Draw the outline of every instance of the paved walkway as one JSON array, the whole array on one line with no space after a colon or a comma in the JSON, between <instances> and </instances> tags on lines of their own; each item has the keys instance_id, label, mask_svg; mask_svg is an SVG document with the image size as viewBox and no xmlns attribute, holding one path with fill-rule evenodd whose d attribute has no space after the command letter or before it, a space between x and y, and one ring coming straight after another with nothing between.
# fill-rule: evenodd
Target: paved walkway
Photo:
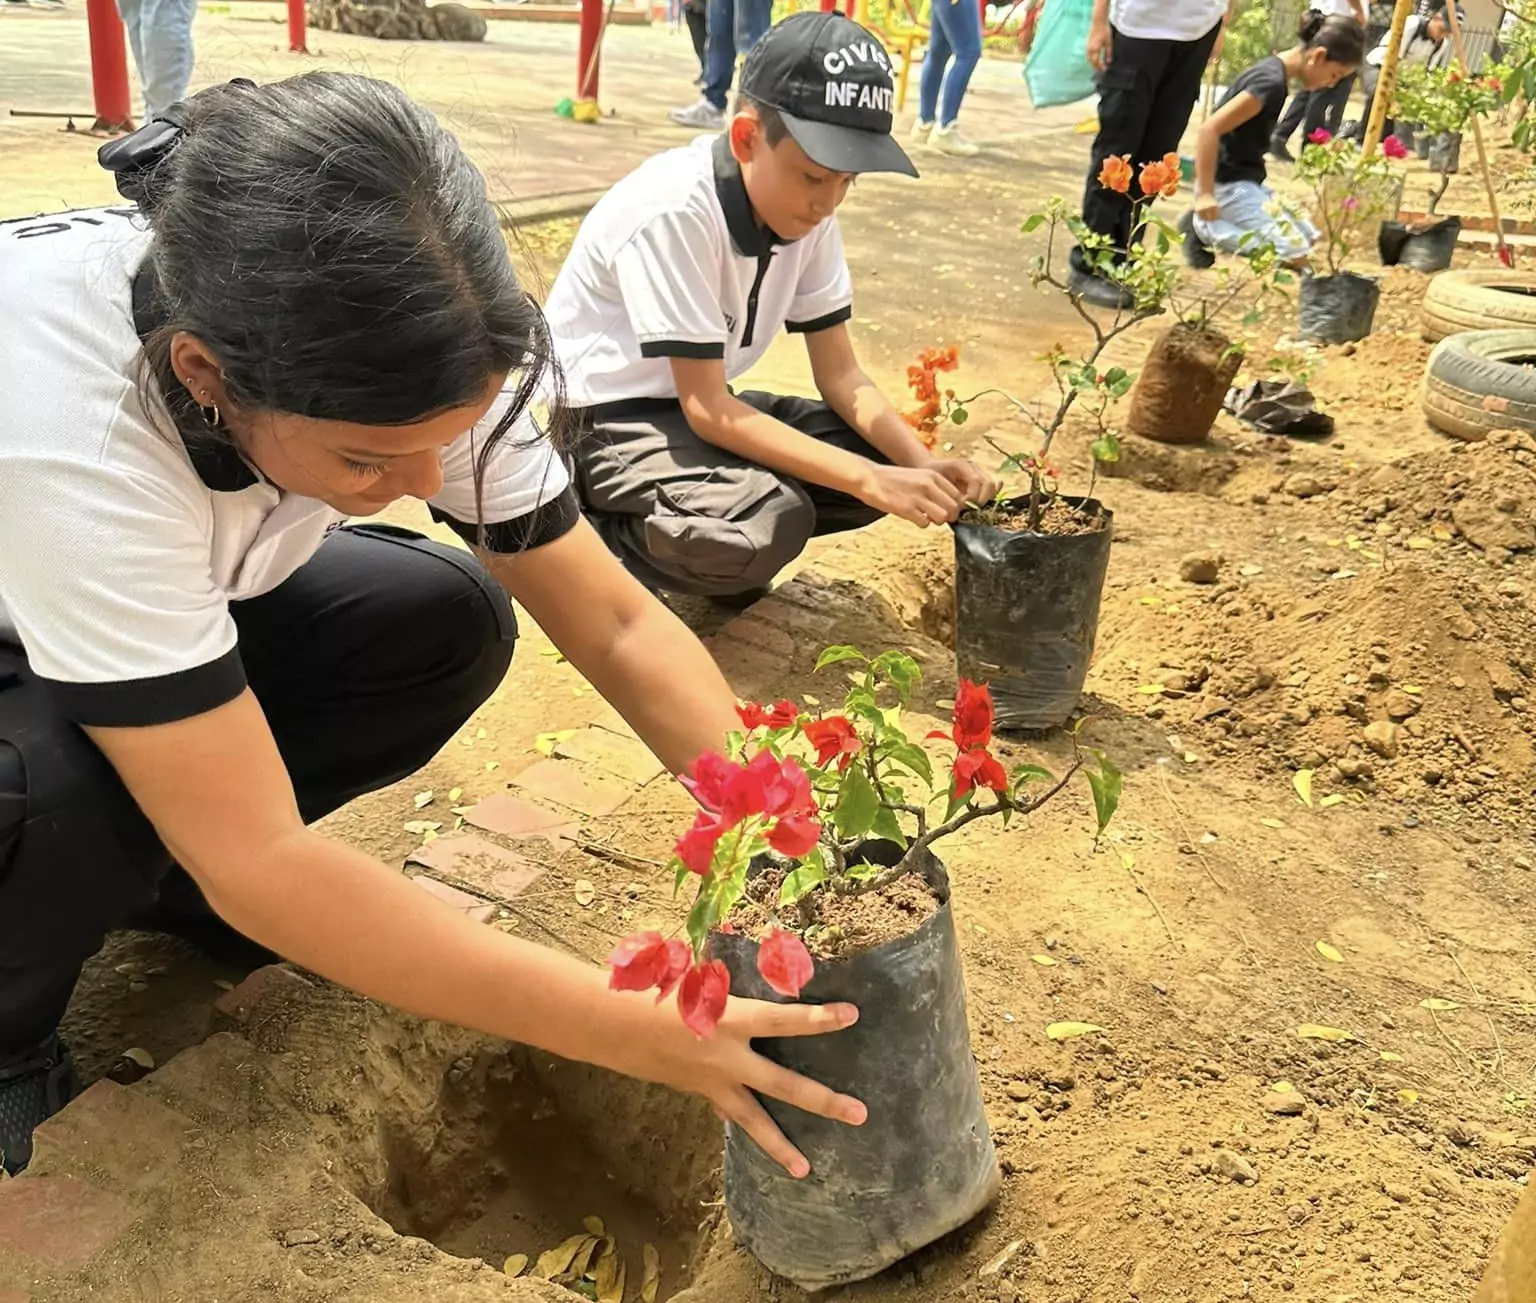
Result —
<instances>
[{"instance_id":1,"label":"paved walkway","mask_svg":"<svg viewBox=\"0 0 1536 1303\"><path fill-rule=\"evenodd\" d=\"M439 114L486 172L494 195L511 200L583 195L608 187L646 155L683 141L687 133L667 122L667 109L693 101L697 67L687 35L664 26L612 28L605 44L602 103L612 115L597 126L582 126L555 116L554 107L576 85L577 29L573 25L494 21L484 44L399 43L311 31L312 56L287 53L283 5L259 3L204 4L194 26L197 57L193 88L242 74L264 81L321 66L364 73L395 81ZM0 217L110 200L114 192L93 161L99 139L65 132L58 121L10 117L9 109L79 112L82 128L93 120L84 0L72 0L59 12L0 8ZM964 123L976 134L1009 149L1044 129L1058 129L1084 116L1081 108L1033 114L1028 105L1017 63L987 61L978 71Z\"/></svg>"}]
</instances>

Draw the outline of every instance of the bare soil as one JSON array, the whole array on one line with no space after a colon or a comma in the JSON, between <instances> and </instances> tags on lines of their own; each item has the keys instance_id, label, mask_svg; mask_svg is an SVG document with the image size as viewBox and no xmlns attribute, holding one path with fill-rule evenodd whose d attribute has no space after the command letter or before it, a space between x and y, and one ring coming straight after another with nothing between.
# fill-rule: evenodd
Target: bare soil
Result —
<instances>
[{"instance_id":1,"label":"bare soil","mask_svg":"<svg viewBox=\"0 0 1536 1303\"><path fill-rule=\"evenodd\" d=\"M936 913L943 903L925 879L911 874L874 890L845 895L819 888L801 899L793 910L779 910L778 897L785 875L778 869L761 874L751 885L733 916L733 924L748 935L755 935L771 923L805 930L807 944L815 958L845 958L860 954L911 934Z\"/></svg>"}]
</instances>

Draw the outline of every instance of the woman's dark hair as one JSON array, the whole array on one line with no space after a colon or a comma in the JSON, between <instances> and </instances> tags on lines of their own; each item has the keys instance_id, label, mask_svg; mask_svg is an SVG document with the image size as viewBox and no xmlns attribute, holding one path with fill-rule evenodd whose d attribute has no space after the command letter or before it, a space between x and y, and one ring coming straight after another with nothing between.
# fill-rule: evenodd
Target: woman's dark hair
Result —
<instances>
[{"instance_id":1,"label":"woman's dark hair","mask_svg":"<svg viewBox=\"0 0 1536 1303\"><path fill-rule=\"evenodd\" d=\"M1304 13L1298 25L1298 38L1306 49L1322 49L1329 61L1349 67L1356 67L1363 61L1366 50L1366 33L1364 27L1354 18L1343 15L1325 15L1316 9Z\"/></svg>"},{"instance_id":2,"label":"woman's dark hair","mask_svg":"<svg viewBox=\"0 0 1536 1303\"><path fill-rule=\"evenodd\" d=\"M482 176L435 118L391 84L355 75L316 71L262 87L241 81L201 91L168 113L183 134L144 170L119 175L119 189L138 202L153 231L149 254L157 325L145 342L146 358L173 418L182 429L200 427L194 401L170 371L170 341L180 330L196 336L218 357L231 401L258 410L374 425L402 425L481 400L493 375L516 372L514 400L479 453L477 472L523 411L548 371L558 392L547 324L517 278Z\"/></svg>"}]
</instances>

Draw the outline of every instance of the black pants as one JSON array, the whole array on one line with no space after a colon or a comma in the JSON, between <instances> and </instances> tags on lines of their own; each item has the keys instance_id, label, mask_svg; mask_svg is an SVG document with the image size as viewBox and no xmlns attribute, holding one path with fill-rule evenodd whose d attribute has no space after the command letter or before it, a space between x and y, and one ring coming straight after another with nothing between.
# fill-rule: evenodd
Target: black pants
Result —
<instances>
[{"instance_id":1,"label":"black pants","mask_svg":"<svg viewBox=\"0 0 1536 1303\"><path fill-rule=\"evenodd\" d=\"M1131 244L1133 203L1143 199L1135 180L1128 195L1121 195L1100 185L1097 177L1107 157L1129 155L1139 177L1140 166L1177 150L1200 90L1203 76L1220 29L1219 24L1197 41L1148 40L1131 37L1113 29L1111 64L1095 78L1099 93L1099 129L1093 145L1081 216L1091 231L1111 237L1114 249L1123 250ZM1072 249L1072 266L1087 270L1080 249Z\"/></svg>"},{"instance_id":2,"label":"black pants","mask_svg":"<svg viewBox=\"0 0 1536 1303\"><path fill-rule=\"evenodd\" d=\"M882 513L841 492L790 478L703 441L693 432L676 399L648 399L604 405L579 413L584 434L574 446L572 471L584 513L610 548L636 578L655 591L704 596L727 596L762 588L801 553L811 537L865 526L881 518ZM886 459L822 401L745 391L740 400L817 440L879 463Z\"/></svg>"},{"instance_id":3,"label":"black pants","mask_svg":"<svg viewBox=\"0 0 1536 1303\"><path fill-rule=\"evenodd\" d=\"M1354 85L1355 75L1351 73L1332 88L1296 92L1272 135L1276 141L1287 142L1300 126L1303 142L1321 127L1335 135L1339 134L1345 110Z\"/></svg>"},{"instance_id":4,"label":"black pants","mask_svg":"<svg viewBox=\"0 0 1536 1303\"><path fill-rule=\"evenodd\" d=\"M517 628L510 604L498 585L470 554L387 526L358 526L333 533L311 560L272 593L232 606L246 676L268 719L306 821L314 821L358 796L403 779L426 763L500 683L510 663ZM163 887L188 884L109 764L82 731L56 713L47 689L35 680L20 648L0 642L0 1058L34 1045L57 1028L84 963L100 946L107 932L153 906Z\"/></svg>"},{"instance_id":5,"label":"black pants","mask_svg":"<svg viewBox=\"0 0 1536 1303\"><path fill-rule=\"evenodd\" d=\"M707 28L706 5L692 0L685 0L683 7L683 15L700 68L701 76L705 68L705 57L707 38Z\"/></svg>"}]
</instances>

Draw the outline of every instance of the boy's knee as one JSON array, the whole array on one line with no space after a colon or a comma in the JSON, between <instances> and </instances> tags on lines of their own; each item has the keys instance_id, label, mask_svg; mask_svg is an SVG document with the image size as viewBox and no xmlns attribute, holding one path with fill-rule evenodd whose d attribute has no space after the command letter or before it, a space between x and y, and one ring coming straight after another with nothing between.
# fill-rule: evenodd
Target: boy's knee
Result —
<instances>
[{"instance_id":1,"label":"boy's knee","mask_svg":"<svg viewBox=\"0 0 1536 1303\"><path fill-rule=\"evenodd\" d=\"M653 515L646 521L645 534L652 563L677 580L677 590L705 596L723 596L769 586L776 575L802 552L815 531L817 511L799 486L776 479L766 493L743 510L720 516Z\"/></svg>"}]
</instances>

